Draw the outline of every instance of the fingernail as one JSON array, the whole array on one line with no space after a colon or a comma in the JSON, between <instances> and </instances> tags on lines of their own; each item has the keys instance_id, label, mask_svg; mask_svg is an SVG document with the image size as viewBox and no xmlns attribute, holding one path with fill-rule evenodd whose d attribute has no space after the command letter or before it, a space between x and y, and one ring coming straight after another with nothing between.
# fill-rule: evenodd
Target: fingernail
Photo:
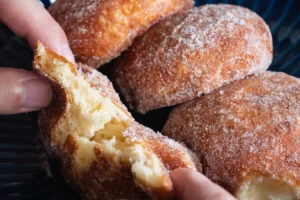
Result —
<instances>
[{"instance_id":1,"label":"fingernail","mask_svg":"<svg viewBox=\"0 0 300 200\"><path fill-rule=\"evenodd\" d=\"M21 105L22 109L28 110L38 110L45 107L50 103L52 96L52 90L50 85L46 80L42 79L31 79L23 82L22 99Z\"/></svg>"},{"instance_id":2,"label":"fingernail","mask_svg":"<svg viewBox=\"0 0 300 200\"><path fill-rule=\"evenodd\" d=\"M73 63L75 62L73 54L70 49L68 44L63 44L61 47L61 51L60 51L62 56L64 56L69 61Z\"/></svg>"}]
</instances>

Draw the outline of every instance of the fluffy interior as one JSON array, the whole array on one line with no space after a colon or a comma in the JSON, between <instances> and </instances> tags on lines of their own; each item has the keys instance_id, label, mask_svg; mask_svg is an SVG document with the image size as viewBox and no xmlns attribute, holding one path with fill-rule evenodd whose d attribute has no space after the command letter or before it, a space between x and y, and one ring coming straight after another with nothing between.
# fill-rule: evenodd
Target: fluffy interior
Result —
<instances>
[{"instance_id":1,"label":"fluffy interior","mask_svg":"<svg viewBox=\"0 0 300 200\"><path fill-rule=\"evenodd\" d=\"M68 99L74 101L67 105L69 109L69 113L59 123L56 127L55 134L55 143L59 146L63 145L69 133L76 133L78 136L79 147L75 159L75 171L80 174L80 172L88 167L95 157L93 149L96 143L100 144L103 153L113 158L112 162L120 163L122 162L131 163L131 169L137 180L147 184L147 186L156 187L160 187L164 183L163 178L164 174L161 162L155 154L148 151L141 144L132 141L122 135L126 129L131 118L128 114L113 103L110 98L101 96L85 79L82 75L71 72L70 64L62 62L55 58L48 57L45 51L44 47L39 46L38 51L40 59L40 66L44 67L44 71L50 76L54 78L60 85L64 87L67 92Z\"/></svg>"},{"instance_id":2,"label":"fluffy interior","mask_svg":"<svg viewBox=\"0 0 300 200\"><path fill-rule=\"evenodd\" d=\"M295 200L300 199L300 193L299 189L293 187L279 180L274 179L267 177L260 177L260 178L247 182L241 187L236 195L238 199L245 200Z\"/></svg>"}]
</instances>

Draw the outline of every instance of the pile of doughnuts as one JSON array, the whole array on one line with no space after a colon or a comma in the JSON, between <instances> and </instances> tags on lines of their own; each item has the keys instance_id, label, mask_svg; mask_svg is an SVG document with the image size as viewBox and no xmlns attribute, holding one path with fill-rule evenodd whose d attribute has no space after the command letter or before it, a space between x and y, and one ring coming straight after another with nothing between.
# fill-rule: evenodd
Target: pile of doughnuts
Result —
<instances>
[{"instance_id":1,"label":"pile of doughnuts","mask_svg":"<svg viewBox=\"0 0 300 200\"><path fill-rule=\"evenodd\" d=\"M267 71L232 83L199 98L183 104L175 108L171 113L163 129L163 133L168 136L184 143L194 150L200 159L205 175L228 190L239 199L258 199L300 199L300 181L300 80L284 73Z\"/></svg>"},{"instance_id":2,"label":"pile of doughnuts","mask_svg":"<svg viewBox=\"0 0 300 200\"><path fill-rule=\"evenodd\" d=\"M136 37L142 34L153 24L162 18L182 10L185 10L193 6L193 0L70 0L66 1L62 0L58 0L49 7L49 12L61 26L65 32L68 38L70 47L75 55L76 61L84 63L95 68L110 61L120 55L120 53L128 48Z\"/></svg>"},{"instance_id":3,"label":"pile of doughnuts","mask_svg":"<svg viewBox=\"0 0 300 200\"><path fill-rule=\"evenodd\" d=\"M173 199L175 194L169 173L178 168L186 168L201 171L201 166L196 155L184 146L134 121L131 115L122 103L109 80L98 71L82 64L75 65L38 43L34 59L34 70L50 81L55 92L56 98L48 107L41 111L39 121L42 140L49 154L60 159L64 177L87 199L149 199Z\"/></svg>"},{"instance_id":4,"label":"pile of doughnuts","mask_svg":"<svg viewBox=\"0 0 300 200\"><path fill-rule=\"evenodd\" d=\"M250 74L266 70L272 61L272 38L269 29L263 20L255 13L245 8L228 5L208 5L196 8L169 17L162 20L150 28L143 36L136 40L129 50L121 57L117 68L116 75L117 83L130 106L139 112L144 113L150 110L182 103L196 98L200 96L235 80L241 79Z\"/></svg>"},{"instance_id":5,"label":"pile of doughnuts","mask_svg":"<svg viewBox=\"0 0 300 200\"><path fill-rule=\"evenodd\" d=\"M192 0L75 0L70 1L58 0L49 9L50 14L55 18L65 31L77 62L81 62L96 68L116 58L114 80L129 106L137 112L144 113L156 109L171 106L176 106L171 113L162 131L164 135L184 143L194 151L200 160L204 174L213 181L225 188L239 199L245 200L274 199L300 199L300 122L300 80L283 73L266 71L271 63L273 56L272 37L269 28L261 17L248 9L242 7L222 4L201 6L197 8L192 8ZM190 168L197 169L197 163L188 152ZM153 192L147 192L152 198L171 197ZM93 195L97 190L97 185L92 185L92 191L82 191ZM145 185L135 179L133 180L146 192ZM159 187L167 194L171 187ZM125 193L117 198L127 198ZM114 193L106 187L109 194ZM165 155L170 150L165 149Z\"/></svg>"}]
</instances>

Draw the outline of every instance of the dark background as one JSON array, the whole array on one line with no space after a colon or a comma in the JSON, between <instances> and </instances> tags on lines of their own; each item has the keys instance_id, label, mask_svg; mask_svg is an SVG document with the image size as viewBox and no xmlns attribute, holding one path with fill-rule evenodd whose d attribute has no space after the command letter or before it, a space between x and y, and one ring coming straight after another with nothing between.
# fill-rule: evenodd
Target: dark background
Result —
<instances>
[{"instance_id":1,"label":"dark background","mask_svg":"<svg viewBox=\"0 0 300 200\"><path fill-rule=\"evenodd\" d=\"M0 116L0 199L80 199L79 195L66 184L60 175L59 170L55 161L49 160L38 137L37 113L28 113L26 114L7 116ZM269 69L273 71L282 71L300 78L300 1L294 0L289 0L285 1L279 0L232 0L222 1L212 0L210 1L196 1L196 5L200 5L210 3L227 3L239 5L247 7L256 12L265 20L270 27L272 33L274 46L274 59L272 64ZM31 70L31 65L33 53L26 41L15 36L5 25L0 23L0 66L6 66ZM143 124L159 131L163 125L171 108L166 108L149 112L145 115L141 115L132 111L134 117ZM110 67L106 66L100 69L104 73L108 73ZM42 1L46 7L50 5L50 1Z\"/></svg>"}]
</instances>

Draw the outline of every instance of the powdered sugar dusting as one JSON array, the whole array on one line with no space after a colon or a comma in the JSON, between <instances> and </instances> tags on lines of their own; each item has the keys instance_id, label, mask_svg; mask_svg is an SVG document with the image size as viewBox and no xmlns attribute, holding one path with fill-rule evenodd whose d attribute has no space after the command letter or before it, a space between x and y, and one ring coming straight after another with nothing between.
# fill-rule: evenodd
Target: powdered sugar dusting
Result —
<instances>
[{"instance_id":1,"label":"powdered sugar dusting","mask_svg":"<svg viewBox=\"0 0 300 200\"><path fill-rule=\"evenodd\" d=\"M166 19L161 21L149 29L147 33L134 43L132 47L120 62L118 70L118 82L126 98L138 111L143 112L156 108L181 103L199 96L204 93L208 93L217 88L234 80L241 79L247 75L266 70L272 59L272 38L268 27L258 15L247 9L240 7L228 5L207 5L174 15Z\"/></svg>"},{"instance_id":2,"label":"powdered sugar dusting","mask_svg":"<svg viewBox=\"0 0 300 200\"><path fill-rule=\"evenodd\" d=\"M181 22L185 25L180 28L179 30L173 31L171 35L166 37L166 41L170 38L177 40L180 40L183 44L187 45L189 49L193 51L199 49L205 51L204 47L209 48L213 47L217 44L218 38L215 36L219 34L220 38L221 37L231 32L236 28L241 25L245 25L245 21L252 17L256 17L253 13L249 12L241 13L244 11L241 9L230 9L229 10L230 6L217 6L205 6L197 12L197 10L190 10L188 16ZM202 16L202 19L199 19L198 23L194 22L198 20L198 15Z\"/></svg>"},{"instance_id":3,"label":"powdered sugar dusting","mask_svg":"<svg viewBox=\"0 0 300 200\"><path fill-rule=\"evenodd\" d=\"M193 6L193 0L155 0L147 1L117 0L59 0L49 7L49 11L54 18L61 26L67 35L71 48L75 55L77 62L82 62L96 68L118 56L122 51L126 50L136 37L143 33L154 23L163 17L177 12L181 10L185 10Z\"/></svg>"},{"instance_id":4,"label":"powdered sugar dusting","mask_svg":"<svg viewBox=\"0 0 300 200\"><path fill-rule=\"evenodd\" d=\"M157 134L152 130L137 123L132 120L131 123L123 134L125 138L126 137L131 141L141 143L154 152L158 154L159 158L162 159L165 168L170 171L175 169L180 166L183 167L200 170L199 162L195 154L188 150L185 146L178 143L173 140L166 137L157 132ZM92 87L98 91L102 95L111 98L117 105L125 110L127 110L125 106L121 102L118 95L113 88L111 83L106 76L103 75L96 70L82 64L77 64L77 72L85 77L91 83Z\"/></svg>"},{"instance_id":5,"label":"powdered sugar dusting","mask_svg":"<svg viewBox=\"0 0 300 200\"><path fill-rule=\"evenodd\" d=\"M237 189L242 181L260 176L268 176L276 179L280 179L294 185L300 181L300 164L298 156L300 153L299 144L300 146L300 80L283 73L265 72L258 75L249 77L243 80L234 82L198 99L182 105L173 110L164 128L163 133L173 138L186 143L203 159L204 169L206 175L216 182L224 186L231 191Z\"/></svg>"},{"instance_id":6,"label":"powdered sugar dusting","mask_svg":"<svg viewBox=\"0 0 300 200\"><path fill-rule=\"evenodd\" d=\"M201 167L198 159L196 155L186 148L185 145L179 143L165 136L160 133L156 133L152 130L136 122L132 122L123 134L124 136L129 138L132 142L136 142L142 144L147 149L149 149L155 153L159 158L162 162L166 170L169 172L179 167L184 168L188 168L201 171Z\"/></svg>"},{"instance_id":7,"label":"powdered sugar dusting","mask_svg":"<svg viewBox=\"0 0 300 200\"><path fill-rule=\"evenodd\" d=\"M92 17L97 13L99 4L100 4L101 0L87 0L83 1L79 0L70 0L68 1L58 1L49 8L49 12L55 15L56 19L64 29L67 29L68 33L72 33L72 35L84 34L88 34L87 31L94 31L92 28L97 19ZM88 20L91 21L88 23L84 23Z\"/></svg>"}]
</instances>

